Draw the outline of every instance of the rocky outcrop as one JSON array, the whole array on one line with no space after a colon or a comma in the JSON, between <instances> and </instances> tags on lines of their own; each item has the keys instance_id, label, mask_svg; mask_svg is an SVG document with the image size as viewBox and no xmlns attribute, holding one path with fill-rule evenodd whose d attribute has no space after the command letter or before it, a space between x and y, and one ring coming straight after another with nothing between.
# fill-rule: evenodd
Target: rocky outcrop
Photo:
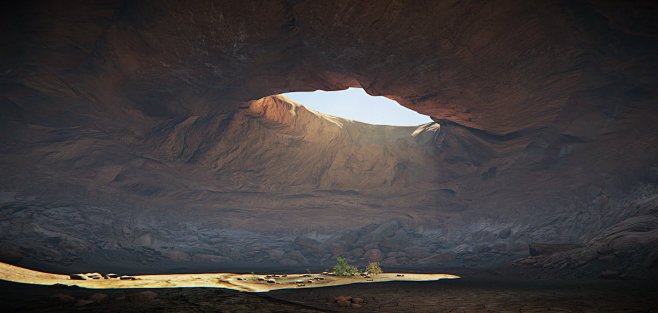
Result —
<instances>
[{"instance_id":1,"label":"rocky outcrop","mask_svg":"<svg viewBox=\"0 0 658 313\"><path fill-rule=\"evenodd\" d=\"M53 2L37 1L3 8L0 60L0 201L0 246L0 258L14 262L98 265L105 259L119 260L127 267L168 262L170 267L222 262L300 265L330 262L340 255L361 262L372 256L393 267L417 264L475 266L504 262L527 254L528 242L588 244L604 230L637 216L655 216L655 185L658 180L655 69L657 61L656 4L642 1L620 3L592 1L521 3L517 1L453 3L438 1L419 3L384 1L322 3L276 1L250 5L231 1L215 2L110 1L81 3L72 9ZM313 113L277 94L288 91L344 89L351 86L391 98L437 121L414 128L375 126ZM607 240L621 247L636 239L644 247L652 242L629 235ZM635 208L628 203L648 202Z\"/></svg>"}]
</instances>

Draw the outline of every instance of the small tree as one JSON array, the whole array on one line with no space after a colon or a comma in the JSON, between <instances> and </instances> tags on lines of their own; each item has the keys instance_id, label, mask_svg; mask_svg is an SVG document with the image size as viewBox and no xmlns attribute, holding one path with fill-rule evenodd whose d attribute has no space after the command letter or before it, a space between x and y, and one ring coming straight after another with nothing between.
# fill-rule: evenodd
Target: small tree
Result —
<instances>
[{"instance_id":1,"label":"small tree","mask_svg":"<svg viewBox=\"0 0 658 313\"><path fill-rule=\"evenodd\" d=\"M366 268L366 272L372 275L377 275L382 273L383 272L380 266L379 262L370 261Z\"/></svg>"},{"instance_id":2,"label":"small tree","mask_svg":"<svg viewBox=\"0 0 658 313\"><path fill-rule=\"evenodd\" d=\"M336 275L345 276L349 275L356 274L359 272L357 267L348 264L346 259L342 257L338 257L336 265L334 265L333 269L336 274Z\"/></svg>"}]
</instances>

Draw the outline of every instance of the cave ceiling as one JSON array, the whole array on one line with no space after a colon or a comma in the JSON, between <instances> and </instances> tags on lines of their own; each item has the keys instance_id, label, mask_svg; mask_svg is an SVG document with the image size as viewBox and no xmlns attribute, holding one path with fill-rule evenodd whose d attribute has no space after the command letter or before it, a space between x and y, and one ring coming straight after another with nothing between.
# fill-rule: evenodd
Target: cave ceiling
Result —
<instances>
[{"instance_id":1,"label":"cave ceiling","mask_svg":"<svg viewBox=\"0 0 658 313\"><path fill-rule=\"evenodd\" d=\"M30 256L39 237L57 238L69 253L140 246L166 246L189 232L202 232L201 221L243 231L308 232L355 229L370 224L399 223L391 234L409 225L441 230L443 249L448 251L467 238L473 243L503 241L512 252L529 240L584 242L603 229L648 210L627 210L625 205L652 191L658 178L658 111L657 98L658 34L657 5L649 1L376 1L29 1L3 4L0 58L0 155L2 200L12 213L3 222L29 239L15 254ZM436 123L413 129L377 127L317 114L276 95L291 91L338 90L362 86L370 95L386 96L415 111L431 116ZM84 229L68 228L63 221L81 219L80 225L95 227L94 221L111 219L120 212L132 216L128 221L105 224L95 240L83 241ZM156 229L170 222L151 220L163 212L190 223L165 234ZM298 264L311 257L326 258L325 252L301 250ZM496 233L517 232L514 245ZM236 261L245 253L214 251ZM2 235L4 243L15 239L9 230ZM545 226L546 220L557 216L556 226ZM478 237L472 233L486 230L491 236ZM214 239L234 235L213 232ZM52 240L41 244L55 252Z\"/></svg>"}]
</instances>

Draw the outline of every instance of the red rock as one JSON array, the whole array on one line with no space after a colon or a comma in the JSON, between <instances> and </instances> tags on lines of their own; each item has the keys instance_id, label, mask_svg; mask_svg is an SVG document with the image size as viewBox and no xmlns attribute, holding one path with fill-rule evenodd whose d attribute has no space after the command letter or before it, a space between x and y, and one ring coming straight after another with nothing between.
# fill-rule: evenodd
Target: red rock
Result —
<instances>
[{"instance_id":1,"label":"red rock","mask_svg":"<svg viewBox=\"0 0 658 313\"><path fill-rule=\"evenodd\" d=\"M364 303L364 299L359 297L355 297L351 299L351 302L354 304L362 304Z\"/></svg>"},{"instance_id":2,"label":"red rock","mask_svg":"<svg viewBox=\"0 0 658 313\"><path fill-rule=\"evenodd\" d=\"M352 303L348 301L336 301L336 304L340 307L351 307L352 305Z\"/></svg>"},{"instance_id":3,"label":"red rock","mask_svg":"<svg viewBox=\"0 0 658 313\"><path fill-rule=\"evenodd\" d=\"M333 298L335 302L342 301L351 301L352 297L350 296L337 296Z\"/></svg>"}]
</instances>

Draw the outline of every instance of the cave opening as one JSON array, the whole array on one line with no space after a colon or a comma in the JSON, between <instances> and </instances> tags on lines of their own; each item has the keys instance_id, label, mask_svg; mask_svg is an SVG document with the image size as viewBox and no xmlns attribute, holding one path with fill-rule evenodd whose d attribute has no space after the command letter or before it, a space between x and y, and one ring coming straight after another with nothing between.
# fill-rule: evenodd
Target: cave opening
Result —
<instances>
[{"instance_id":1,"label":"cave opening","mask_svg":"<svg viewBox=\"0 0 658 313\"><path fill-rule=\"evenodd\" d=\"M349 88L345 90L333 91L318 90L310 92L290 92L283 95L304 106L315 111L343 118L375 125L404 126L416 126L432 122L430 117L419 113L405 107L393 100L384 96L370 96L363 88Z\"/></svg>"}]
</instances>

